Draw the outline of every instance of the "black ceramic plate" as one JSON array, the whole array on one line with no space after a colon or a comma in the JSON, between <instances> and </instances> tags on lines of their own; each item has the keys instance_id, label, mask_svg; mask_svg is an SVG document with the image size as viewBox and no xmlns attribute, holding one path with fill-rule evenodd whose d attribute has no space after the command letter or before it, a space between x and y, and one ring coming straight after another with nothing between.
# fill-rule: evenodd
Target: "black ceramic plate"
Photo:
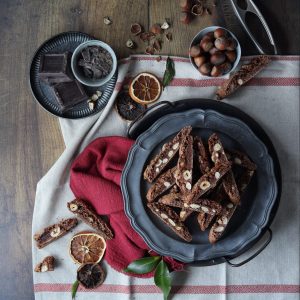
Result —
<instances>
[{"instance_id":1,"label":"black ceramic plate","mask_svg":"<svg viewBox=\"0 0 300 300\"><path fill-rule=\"evenodd\" d=\"M83 86L87 94L90 96L97 90L102 91L102 97L98 100L94 110L90 110L87 103L85 102L78 104L68 111L62 112L55 98L54 93L51 87L39 79L38 72L40 64L41 56L46 53L62 53L67 51L72 53L78 45L89 40L95 39L93 37L87 34L79 32L66 32L55 36L42 44L33 57L30 68L30 84L33 95L39 104L49 112L59 117L74 119L86 117L101 111L105 106L110 98L116 83L117 77L117 72L108 83L101 87L94 87L92 88Z\"/></svg>"},{"instance_id":2,"label":"black ceramic plate","mask_svg":"<svg viewBox=\"0 0 300 300\"><path fill-rule=\"evenodd\" d=\"M244 122L236 118L229 117L212 110L193 109L182 112L171 114L161 118L140 136L131 150L122 176L122 191L125 202L125 210L134 228L143 238L150 248L162 255L168 255L185 262L205 261L222 257L233 257L259 236L266 225L278 192L272 159L264 145ZM185 125L193 125L193 133L199 135L205 139L213 132L218 132L226 148L231 149L238 149L246 152L257 165L258 169L247 191L243 196L241 208L239 207L227 228L224 236L216 245L211 245L208 241L207 232L201 232L198 228L195 217L191 217L187 223L193 236L193 241L189 243L183 241L159 220L147 209L145 197L148 185L143 179L143 171L148 162L159 150L162 144L174 136Z\"/></svg>"}]
</instances>

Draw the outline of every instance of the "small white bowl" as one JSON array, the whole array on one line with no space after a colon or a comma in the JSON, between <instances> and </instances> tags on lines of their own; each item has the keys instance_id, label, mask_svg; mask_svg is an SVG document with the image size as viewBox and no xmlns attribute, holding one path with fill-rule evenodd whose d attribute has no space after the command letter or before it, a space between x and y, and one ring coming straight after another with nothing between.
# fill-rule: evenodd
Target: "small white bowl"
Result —
<instances>
[{"instance_id":1,"label":"small white bowl","mask_svg":"<svg viewBox=\"0 0 300 300\"><path fill-rule=\"evenodd\" d=\"M227 31L231 37L235 40L237 44L236 51L237 56L235 61L230 71L220 76L216 77L217 78L223 77L235 70L238 65L240 61L241 55L241 49L239 41L233 33L227 29L220 26L210 26L205 28L196 34L191 43L189 49L194 45L195 45L199 44L202 38L208 33L214 31L219 28L221 28ZM189 55L190 62L201 76L206 77L212 78L212 76L207 76L203 75L199 72L198 68L194 62L192 57Z\"/></svg>"},{"instance_id":2,"label":"small white bowl","mask_svg":"<svg viewBox=\"0 0 300 300\"><path fill-rule=\"evenodd\" d=\"M111 47L107 44L101 41L97 40L90 40L79 45L74 51L71 58L71 68L74 75L77 80L83 84L87 86L93 87L97 87L102 86L108 82L113 76L116 70L117 66L117 59L115 53ZM97 46L102 48L108 51L112 58L112 69L110 73L105 77L100 79L91 79L86 77L80 69L80 68L77 63L78 63L79 57L81 55L81 51L88 46Z\"/></svg>"}]
</instances>

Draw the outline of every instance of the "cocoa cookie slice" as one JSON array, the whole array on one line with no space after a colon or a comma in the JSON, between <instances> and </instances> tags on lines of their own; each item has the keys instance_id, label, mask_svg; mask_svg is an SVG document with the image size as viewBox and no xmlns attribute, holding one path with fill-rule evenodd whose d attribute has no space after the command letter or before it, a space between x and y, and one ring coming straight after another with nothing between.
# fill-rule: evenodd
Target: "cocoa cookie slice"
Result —
<instances>
[{"instance_id":1,"label":"cocoa cookie slice","mask_svg":"<svg viewBox=\"0 0 300 300\"><path fill-rule=\"evenodd\" d=\"M220 139L216 133L213 133L208 140L209 150L211 157L212 161L216 164L217 163L225 164L229 162L229 161L225 153L225 151ZM225 191L228 195L230 199L234 204L238 204L240 201L240 197L239 193L233 174L232 170L231 170L224 176L223 183L224 189Z\"/></svg>"},{"instance_id":2,"label":"cocoa cookie slice","mask_svg":"<svg viewBox=\"0 0 300 300\"><path fill-rule=\"evenodd\" d=\"M160 203L148 203L147 205L152 212L157 216L168 226L180 237L189 243L192 239L192 237L186 226L182 223L178 215L169 207Z\"/></svg>"},{"instance_id":3,"label":"cocoa cookie slice","mask_svg":"<svg viewBox=\"0 0 300 300\"><path fill-rule=\"evenodd\" d=\"M43 229L43 231L34 235L34 239L36 242L37 247L40 249L44 247L63 236L72 229L78 224L78 220L75 218L70 218L61 221L57 224L54 224L47 227Z\"/></svg>"},{"instance_id":4,"label":"cocoa cookie slice","mask_svg":"<svg viewBox=\"0 0 300 300\"><path fill-rule=\"evenodd\" d=\"M199 180L195 183L192 189L191 193L187 194L186 197L186 203L190 203L198 199L204 194L216 187L217 184L228 171L231 170L231 163L229 162L226 164L217 164L207 173L201 176Z\"/></svg>"},{"instance_id":5,"label":"cocoa cookie slice","mask_svg":"<svg viewBox=\"0 0 300 300\"><path fill-rule=\"evenodd\" d=\"M239 151L233 150L235 151L230 151L226 150L225 152L228 159L232 161L233 164L238 165L249 170L255 171L257 167L250 159L245 153Z\"/></svg>"},{"instance_id":6,"label":"cocoa cookie slice","mask_svg":"<svg viewBox=\"0 0 300 300\"><path fill-rule=\"evenodd\" d=\"M163 146L159 154L158 154L151 160L149 164L146 168L144 172L144 179L150 182L151 183L163 170L175 155L178 152L181 141L185 139L186 136L190 134L192 127L190 126L186 126L169 142L163 145Z\"/></svg>"},{"instance_id":7,"label":"cocoa cookie slice","mask_svg":"<svg viewBox=\"0 0 300 300\"><path fill-rule=\"evenodd\" d=\"M150 188L147 193L146 197L148 201L148 202L152 202L160 195L165 192L172 187L175 183L175 179L174 174L176 170L176 167L170 169L161 175L156 181Z\"/></svg>"},{"instance_id":8,"label":"cocoa cookie slice","mask_svg":"<svg viewBox=\"0 0 300 300\"><path fill-rule=\"evenodd\" d=\"M99 216L92 205L86 201L82 199L77 198L72 201L67 203L67 206L70 211L76 215L84 222L88 225L95 229L103 238L108 239L112 239L114 236L112 231L109 227L107 223Z\"/></svg>"},{"instance_id":9,"label":"cocoa cookie slice","mask_svg":"<svg viewBox=\"0 0 300 300\"><path fill-rule=\"evenodd\" d=\"M178 187L179 187L182 194L185 194L191 191L192 187L192 182L193 160L193 137L189 135L182 140L182 141L180 145L179 152L179 157L177 165L177 169L175 175L176 183Z\"/></svg>"},{"instance_id":10,"label":"cocoa cookie slice","mask_svg":"<svg viewBox=\"0 0 300 300\"><path fill-rule=\"evenodd\" d=\"M237 207L238 206L228 201L225 201L222 212L218 217L212 227L209 233L209 242L214 243L220 239L224 232L227 226ZM237 181L238 187L241 195L244 191L245 191L251 180L253 176L254 172L255 171L249 170L245 170L245 171Z\"/></svg>"},{"instance_id":11,"label":"cocoa cookie slice","mask_svg":"<svg viewBox=\"0 0 300 300\"><path fill-rule=\"evenodd\" d=\"M53 256L48 256L44 258L42 262L38 263L34 269L35 272L43 272L54 271L54 267L55 259Z\"/></svg>"},{"instance_id":12,"label":"cocoa cookie slice","mask_svg":"<svg viewBox=\"0 0 300 300\"><path fill-rule=\"evenodd\" d=\"M229 79L225 80L221 86L217 89L216 95L218 100L221 100L229 96L237 90L238 88L246 83L255 76L271 61L270 57L263 55L251 59L249 63L242 66L239 71L235 72Z\"/></svg>"},{"instance_id":13,"label":"cocoa cookie slice","mask_svg":"<svg viewBox=\"0 0 300 300\"><path fill-rule=\"evenodd\" d=\"M181 210L179 214L180 219L182 222L186 221L189 216L195 212L195 211L188 209L185 208L181 209Z\"/></svg>"},{"instance_id":14,"label":"cocoa cookie slice","mask_svg":"<svg viewBox=\"0 0 300 300\"><path fill-rule=\"evenodd\" d=\"M208 172L209 172L210 168L211 168L211 164L209 159L208 152L200 137L196 136L194 139L194 145L199 164L200 171L204 174Z\"/></svg>"}]
</instances>

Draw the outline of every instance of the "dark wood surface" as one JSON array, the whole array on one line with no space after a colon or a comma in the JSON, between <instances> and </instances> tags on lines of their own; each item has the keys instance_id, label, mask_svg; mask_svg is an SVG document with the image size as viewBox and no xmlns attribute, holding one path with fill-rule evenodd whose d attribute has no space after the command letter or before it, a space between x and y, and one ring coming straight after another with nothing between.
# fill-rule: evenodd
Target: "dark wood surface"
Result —
<instances>
[{"instance_id":1,"label":"dark wood surface","mask_svg":"<svg viewBox=\"0 0 300 300\"><path fill-rule=\"evenodd\" d=\"M172 24L173 42L163 44L162 54L187 56L188 46L193 36L202 28L213 23L224 25L236 32L242 42L244 55L258 53L240 28L235 24L234 19L223 15L223 10L229 10L218 1L212 16L199 17L189 25L184 25L179 22L180 11L177 0L129 0L125 1L105 0L82 1L78 0L53 0L49 1L37 0L1 0L0 5L0 124L0 245L0 299L33 299L31 255L31 245L32 241L31 226L36 184L56 160L64 149L64 145L57 119L46 112L36 104L31 94L28 82L28 71L31 58L36 48L47 39L61 32L75 30L86 32L110 44L115 50L119 58L125 57L133 53L143 53L145 47L140 42L134 51L125 47L126 40L131 37L129 32L131 23L139 22L146 28L157 22L161 23L168 17ZM271 28L281 54L299 54L300 40L299 29L299 1L289 0L256 1ZM103 16L110 16L113 22L112 26L104 26Z\"/></svg>"}]
</instances>

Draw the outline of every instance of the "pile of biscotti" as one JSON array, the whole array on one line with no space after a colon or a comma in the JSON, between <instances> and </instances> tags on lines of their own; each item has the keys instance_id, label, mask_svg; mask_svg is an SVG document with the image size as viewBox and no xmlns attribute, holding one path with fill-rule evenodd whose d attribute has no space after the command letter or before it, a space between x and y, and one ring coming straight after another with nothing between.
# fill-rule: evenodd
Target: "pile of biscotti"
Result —
<instances>
[{"instance_id":1,"label":"pile of biscotti","mask_svg":"<svg viewBox=\"0 0 300 300\"><path fill-rule=\"evenodd\" d=\"M257 167L244 152L225 150L220 139L216 133L212 134L208 140L208 146L202 141L201 137L192 135L192 126L186 126L170 141L164 144L161 150L150 162L144 172L144 179L152 184L146 195L148 208L180 237L189 243L193 238L185 222L196 211L200 230L204 231L209 229L209 243L215 243L222 237L230 220L241 201L241 196L250 182ZM176 165L171 167L176 159Z\"/></svg>"}]
</instances>

